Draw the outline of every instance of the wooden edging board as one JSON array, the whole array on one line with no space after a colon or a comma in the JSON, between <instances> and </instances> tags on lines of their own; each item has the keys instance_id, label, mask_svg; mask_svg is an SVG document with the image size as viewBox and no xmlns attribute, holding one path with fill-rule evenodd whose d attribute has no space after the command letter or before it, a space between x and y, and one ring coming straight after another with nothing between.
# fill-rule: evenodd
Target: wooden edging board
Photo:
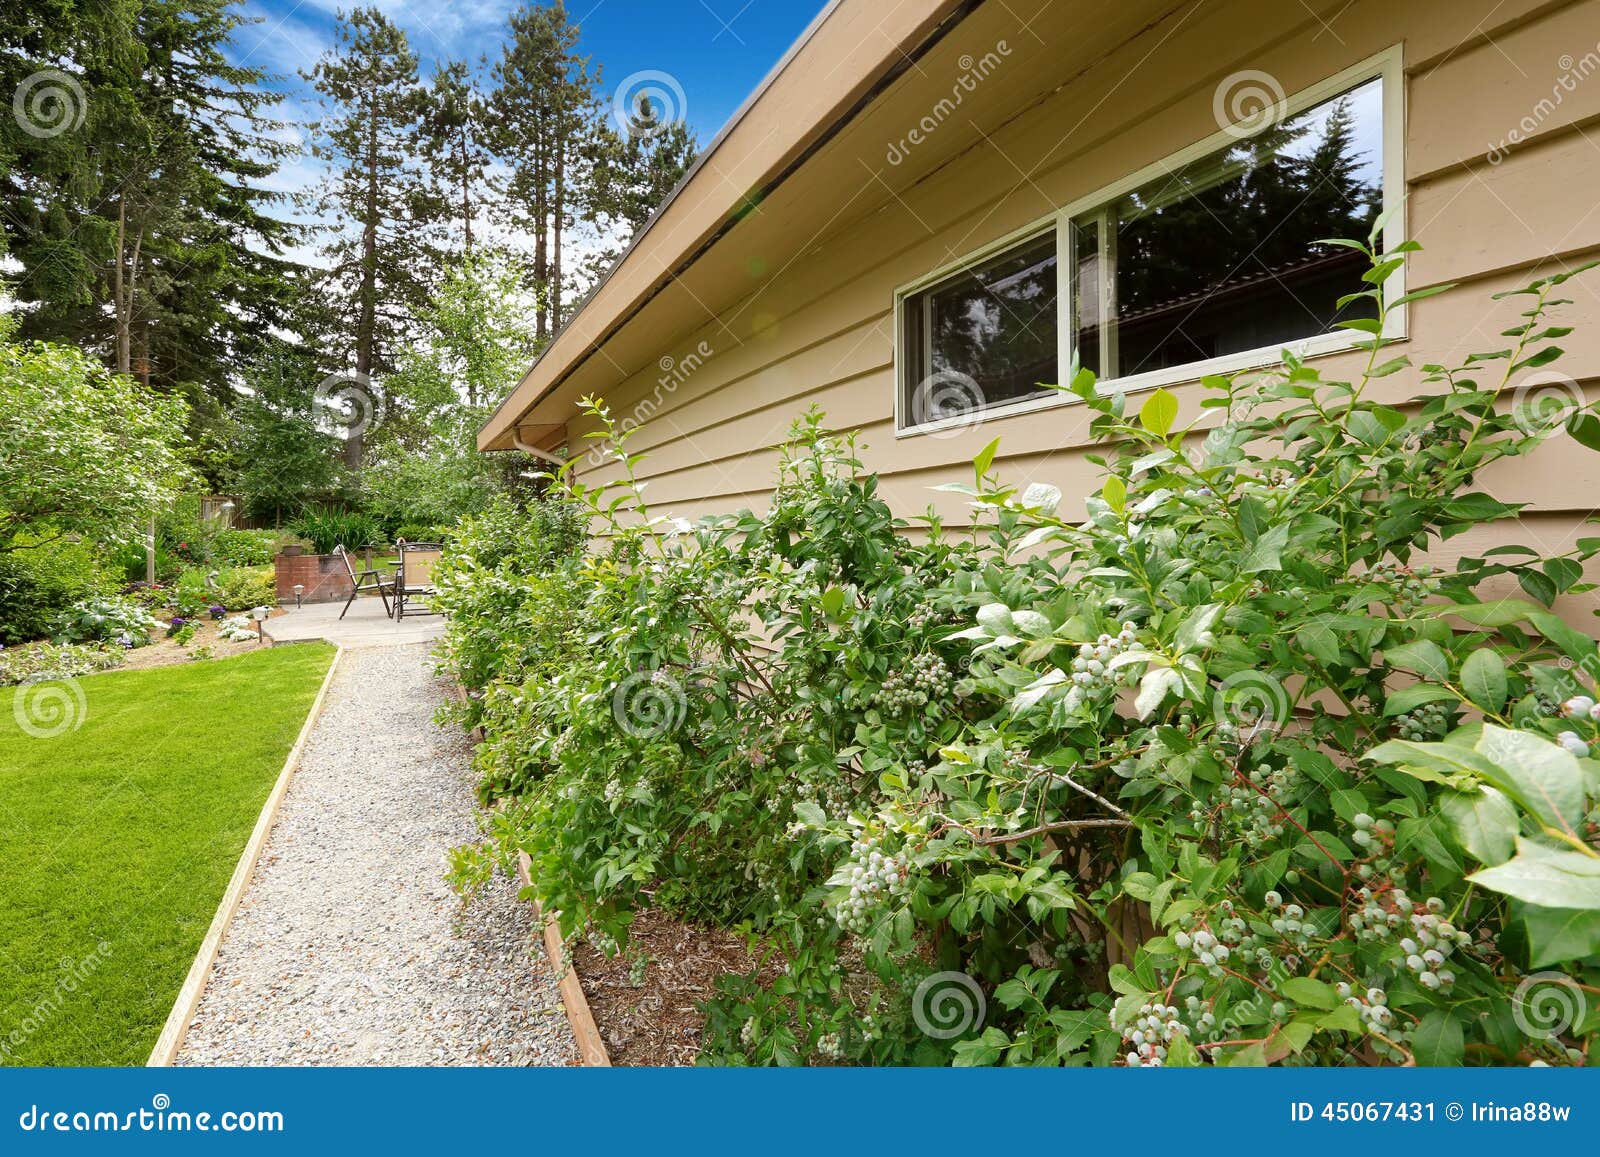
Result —
<instances>
[{"instance_id":1,"label":"wooden edging board","mask_svg":"<svg viewBox=\"0 0 1600 1157\"><path fill-rule=\"evenodd\" d=\"M147 1067L165 1067L173 1064L196 1010L227 930L251 879L283 799L298 768L304 746L323 709L327 693L344 653L337 645L335 654L299 734L261 811L251 835L240 857L225 893L147 1063Z\"/></svg>"},{"instance_id":2,"label":"wooden edging board","mask_svg":"<svg viewBox=\"0 0 1600 1157\"><path fill-rule=\"evenodd\" d=\"M544 916L538 903L534 902L534 919L542 928L546 955L558 975L558 986L567 1017L576 1042L580 1062L587 1067L611 1067L611 1061L593 1016L574 964L566 959L565 947L556 919ZM518 852L518 879L523 888L531 887L530 860L526 853Z\"/></svg>"}]
</instances>

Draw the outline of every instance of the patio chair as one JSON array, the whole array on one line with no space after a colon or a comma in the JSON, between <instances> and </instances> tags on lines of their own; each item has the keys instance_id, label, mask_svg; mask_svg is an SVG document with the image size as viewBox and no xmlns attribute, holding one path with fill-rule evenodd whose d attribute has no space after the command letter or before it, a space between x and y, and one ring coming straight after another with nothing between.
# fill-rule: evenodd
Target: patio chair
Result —
<instances>
[{"instance_id":1,"label":"patio chair","mask_svg":"<svg viewBox=\"0 0 1600 1157\"><path fill-rule=\"evenodd\" d=\"M338 544L334 551L343 561L352 583L352 591L339 617L341 621L350 607L363 590L376 590L383 602L386 616L392 615L385 576L373 566L371 559L372 547L362 547L363 557L359 572L344 545Z\"/></svg>"},{"instance_id":2,"label":"patio chair","mask_svg":"<svg viewBox=\"0 0 1600 1157\"><path fill-rule=\"evenodd\" d=\"M430 597L436 593L433 583L433 571L442 558L442 545L434 543L409 543L403 541L397 544L399 563L394 580L393 593L394 616L397 621L405 616L407 605L414 599ZM440 613L430 609L419 613L428 614Z\"/></svg>"}]
</instances>

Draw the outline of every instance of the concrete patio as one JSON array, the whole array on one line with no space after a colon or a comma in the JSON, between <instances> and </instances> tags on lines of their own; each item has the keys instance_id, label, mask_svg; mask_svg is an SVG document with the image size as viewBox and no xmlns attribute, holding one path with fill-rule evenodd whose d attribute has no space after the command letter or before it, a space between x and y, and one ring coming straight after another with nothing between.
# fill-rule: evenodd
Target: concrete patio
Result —
<instances>
[{"instance_id":1,"label":"concrete patio","mask_svg":"<svg viewBox=\"0 0 1600 1157\"><path fill-rule=\"evenodd\" d=\"M394 646L436 641L444 631L444 620L441 616L417 613L413 615L409 606L407 617L398 622L385 615L383 604L377 596L362 596L339 618L344 601L310 604L300 608L286 607L267 621L264 632L276 642L297 642L321 639L351 649Z\"/></svg>"}]
</instances>

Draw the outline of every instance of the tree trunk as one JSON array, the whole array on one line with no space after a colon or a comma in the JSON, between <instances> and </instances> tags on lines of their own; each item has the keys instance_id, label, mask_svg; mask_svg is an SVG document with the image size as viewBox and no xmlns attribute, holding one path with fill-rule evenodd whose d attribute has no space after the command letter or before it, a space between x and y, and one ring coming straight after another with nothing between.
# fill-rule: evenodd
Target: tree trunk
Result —
<instances>
[{"instance_id":1,"label":"tree trunk","mask_svg":"<svg viewBox=\"0 0 1600 1157\"><path fill-rule=\"evenodd\" d=\"M115 327L116 370L127 375L131 370L131 344L130 321L125 306L126 208L126 194L119 195L115 260L113 275L113 296Z\"/></svg>"},{"instance_id":2,"label":"tree trunk","mask_svg":"<svg viewBox=\"0 0 1600 1157\"><path fill-rule=\"evenodd\" d=\"M369 103L367 151L364 159L367 171L366 194L362 225L361 276L359 291L359 314L355 353L358 388L368 389L373 366L376 324L376 265L378 206L378 129L374 98ZM347 428L344 452L345 465L353 472L359 473L364 446L364 426L358 421Z\"/></svg>"},{"instance_id":3,"label":"tree trunk","mask_svg":"<svg viewBox=\"0 0 1600 1157\"><path fill-rule=\"evenodd\" d=\"M552 332L559 331L562 323L562 260L563 222L565 207L565 143L564 136L558 135L555 142L555 157L553 191L553 238L551 295Z\"/></svg>"},{"instance_id":4,"label":"tree trunk","mask_svg":"<svg viewBox=\"0 0 1600 1157\"><path fill-rule=\"evenodd\" d=\"M534 175L535 185L534 212L535 246L534 272L538 287L538 298L536 306L536 338L543 342L550 334L549 280L549 175L544 137L542 133L535 147Z\"/></svg>"}]
</instances>

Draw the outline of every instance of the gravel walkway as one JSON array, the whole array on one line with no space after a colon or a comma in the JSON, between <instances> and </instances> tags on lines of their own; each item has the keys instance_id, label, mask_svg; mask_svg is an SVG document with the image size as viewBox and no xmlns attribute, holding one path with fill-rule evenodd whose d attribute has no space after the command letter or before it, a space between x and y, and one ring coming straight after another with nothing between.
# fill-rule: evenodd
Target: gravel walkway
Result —
<instances>
[{"instance_id":1,"label":"gravel walkway","mask_svg":"<svg viewBox=\"0 0 1600 1157\"><path fill-rule=\"evenodd\" d=\"M464 737L430 722L445 689L427 668L428 646L422 645L346 651L254 876L228 932L177 1063L185 1065L567 1065L576 1059L551 967L533 942L530 914L510 881L499 880L466 907L444 881L448 849L475 838L470 748Z\"/></svg>"}]
</instances>

